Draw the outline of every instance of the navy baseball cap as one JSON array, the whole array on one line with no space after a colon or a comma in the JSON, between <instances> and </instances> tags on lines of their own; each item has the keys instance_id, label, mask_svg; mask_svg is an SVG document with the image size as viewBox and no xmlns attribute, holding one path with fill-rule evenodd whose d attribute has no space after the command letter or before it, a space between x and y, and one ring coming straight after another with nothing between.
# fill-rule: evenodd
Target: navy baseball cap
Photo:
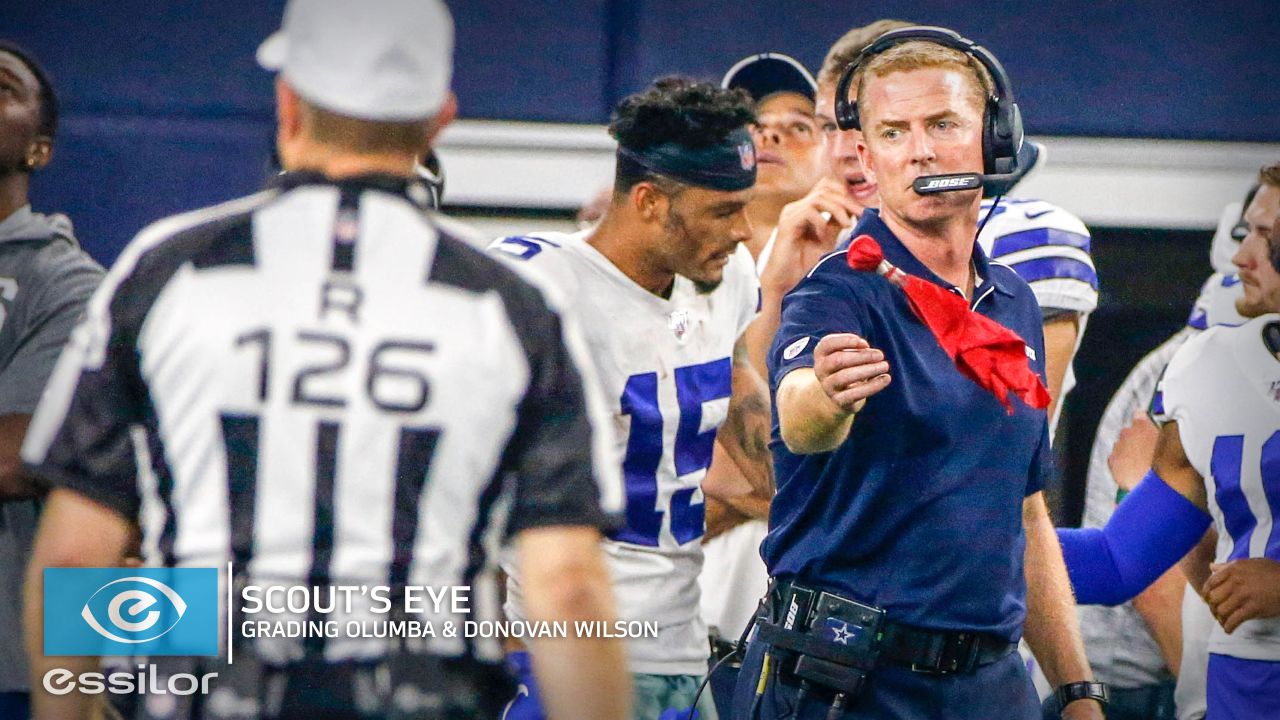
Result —
<instances>
[{"instance_id":1,"label":"navy baseball cap","mask_svg":"<svg viewBox=\"0 0 1280 720\"><path fill-rule=\"evenodd\" d=\"M814 100L818 86L811 73L800 63L792 57L779 53L766 52L749 56L735 63L722 79L721 86L728 89L743 88L757 103L769 95L780 92L793 92Z\"/></svg>"}]
</instances>

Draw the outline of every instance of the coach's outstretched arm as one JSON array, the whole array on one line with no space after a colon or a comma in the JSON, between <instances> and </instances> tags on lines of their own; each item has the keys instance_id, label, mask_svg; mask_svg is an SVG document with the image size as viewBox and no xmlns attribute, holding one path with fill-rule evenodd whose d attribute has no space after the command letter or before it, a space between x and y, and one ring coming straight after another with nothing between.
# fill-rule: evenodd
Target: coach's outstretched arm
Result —
<instances>
[{"instance_id":1,"label":"coach's outstretched arm","mask_svg":"<svg viewBox=\"0 0 1280 720\"><path fill-rule=\"evenodd\" d=\"M1204 481L1186 457L1175 421L1170 421L1161 429L1152 470L1116 509L1104 528L1057 529L1067 567L1079 604L1114 605L1130 600L1153 582L1194 547L1210 526Z\"/></svg>"},{"instance_id":2,"label":"coach's outstretched arm","mask_svg":"<svg viewBox=\"0 0 1280 720\"><path fill-rule=\"evenodd\" d=\"M855 334L843 333L824 336L814 348L814 368L799 368L787 374L780 382L776 398L782 439L790 451L796 454L811 454L832 451L847 439L855 414L861 410L867 398L881 391L890 384L889 366L882 351L871 347L866 340Z\"/></svg>"},{"instance_id":3,"label":"coach's outstretched arm","mask_svg":"<svg viewBox=\"0 0 1280 720\"><path fill-rule=\"evenodd\" d=\"M602 720L622 720L630 717L630 677L626 670L623 640L575 637L572 629L577 621L602 621L612 624L616 619L610 580L600 547L601 533L590 527L550 526L522 531L517 540L522 583L529 621L567 621L571 630L569 638L529 639L529 643L542 704L549 720L573 720L577 718L598 718Z\"/></svg>"},{"instance_id":4,"label":"coach's outstretched arm","mask_svg":"<svg viewBox=\"0 0 1280 720\"><path fill-rule=\"evenodd\" d=\"M75 675L98 670L98 657L46 657L43 648L44 569L63 567L112 567L120 565L133 537L134 527L123 517L99 503L71 490L55 488L48 496L34 544L26 581L23 612L27 653L31 680L32 720L73 720L93 716L95 698L75 690L62 696L45 692L43 682L46 673L56 668L64 669Z\"/></svg>"}]
</instances>

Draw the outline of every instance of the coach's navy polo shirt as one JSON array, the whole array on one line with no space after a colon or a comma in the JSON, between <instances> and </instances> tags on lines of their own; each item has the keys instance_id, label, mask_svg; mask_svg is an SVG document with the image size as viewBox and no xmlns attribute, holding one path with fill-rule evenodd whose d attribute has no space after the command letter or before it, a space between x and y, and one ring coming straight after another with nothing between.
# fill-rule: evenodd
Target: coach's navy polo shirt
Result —
<instances>
[{"instance_id":1,"label":"coach's navy polo shirt","mask_svg":"<svg viewBox=\"0 0 1280 720\"><path fill-rule=\"evenodd\" d=\"M1023 498L1039 490L1051 463L1046 413L1015 400L1011 416L994 396L961 374L928 329L912 312L902 291L874 273L854 272L840 252L825 257L783 301L781 324L769 356L772 393L788 372L813 365L813 349L822 336L854 332L885 353L893 381L865 403L844 443L832 453L794 455L782 443L775 410L772 443L778 488L762 553L771 575L832 591L884 608L893 621L930 629L982 631L1017 640L1025 615ZM975 242L974 260L979 280L972 307L1022 336L1034 353L1032 368L1044 378L1042 316L1029 286L1008 267L990 263ZM875 211L867 211L852 234L874 236L889 261L905 271L950 289L954 287L934 275L894 236Z\"/></svg>"}]
</instances>

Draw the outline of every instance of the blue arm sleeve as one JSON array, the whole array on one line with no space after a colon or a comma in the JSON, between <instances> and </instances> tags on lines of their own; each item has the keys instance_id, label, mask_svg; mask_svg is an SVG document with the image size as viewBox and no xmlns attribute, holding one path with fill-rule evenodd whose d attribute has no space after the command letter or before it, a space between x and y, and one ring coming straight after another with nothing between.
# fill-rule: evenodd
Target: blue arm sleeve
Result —
<instances>
[{"instance_id":1,"label":"blue arm sleeve","mask_svg":"<svg viewBox=\"0 0 1280 720\"><path fill-rule=\"evenodd\" d=\"M1210 525L1210 516L1174 490L1153 471L1149 472L1136 488L1120 503L1104 528L1057 529L1067 569L1079 604L1116 605L1129 600L1145 589L1196 545Z\"/></svg>"},{"instance_id":2,"label":"blue arm sleeve","mask_svg":"<svg viewBox=\"0 0 1280 720\"><path fill-rule=\"evenodd\" d=\"M519 684L517 695L508 704L502 716L502 720L546 720L542 707L530 656L527 651L515 651L507 655L508 666L517 677Z\"/></svg>"}]
</instances>

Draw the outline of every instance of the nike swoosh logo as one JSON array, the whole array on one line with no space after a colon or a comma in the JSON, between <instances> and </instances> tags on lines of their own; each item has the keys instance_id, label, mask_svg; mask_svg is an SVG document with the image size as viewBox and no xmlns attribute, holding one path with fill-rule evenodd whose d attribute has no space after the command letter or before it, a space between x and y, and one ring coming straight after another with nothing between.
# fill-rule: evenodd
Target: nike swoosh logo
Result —
<instances>
[{"instance_id":1,"label":"nike swoosh logo","mask_svg":"<svg viewBox=\"0 0 1280 720\"><path fill-rule=\"evenodd\" d=\"M1229 275L1224 278L1222 282L1222 287L1227 288L1231 287L1235 285L1240 284L1241 280L1238 275Z\"/></svg>"},{"instance_id":2,"label":"nike swoosh logo","mask_svg":"<svg viewBox=\"0 0 1280 720\"><path fill-rule=\"evenodd\" d=\"M1027 210L1024 214L1027 219L1034 219L1054 211L1053 209L1046 209L1033 213Z\"/></svg>"}]
</instances>

